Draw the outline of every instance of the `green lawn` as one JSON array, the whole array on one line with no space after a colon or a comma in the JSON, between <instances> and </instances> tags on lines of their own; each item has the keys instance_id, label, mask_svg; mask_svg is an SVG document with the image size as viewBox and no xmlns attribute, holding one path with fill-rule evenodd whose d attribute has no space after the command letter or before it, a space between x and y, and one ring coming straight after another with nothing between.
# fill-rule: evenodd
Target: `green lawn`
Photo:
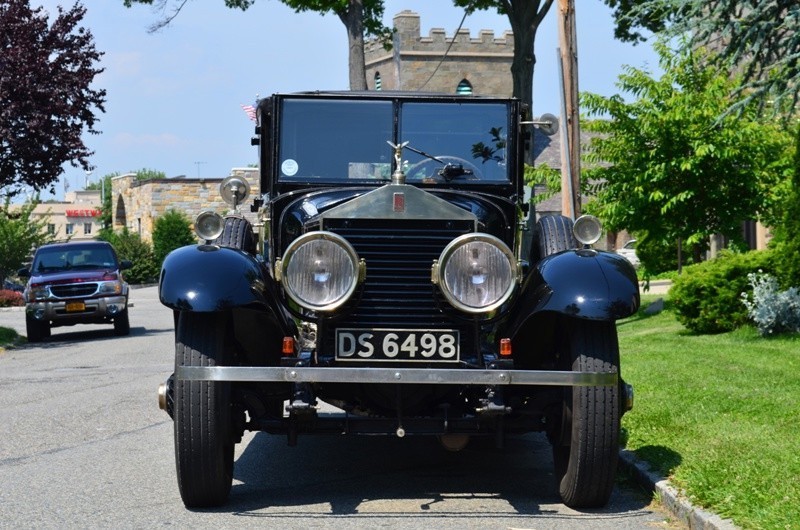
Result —
<instances>
[{"instance_id":1,"label":"green lawn","mask_svg":"<svg viewBox=\"0 0 800 530\"><path fill-rule=\"evenodd\" d=\"M679 324L667 304L667 310L655 316L638 315L619 323L622 375L635 389L635 408L624 416L623 425L629 436L627 447L656 468L697 505L732 520L742 528L786 529L800 527L800 335L764 339L752 327L718 335L691 335ZM651 295L644 298L645 305L657 297Z\"/></svg>"},{"instance_id":2,"label":"green lawn","mask_svg":"<svg viewBox=\"0 0 800 530\"><path fill-rule=\"evenodd\" d=\"M16 342L19 337L15 330L8 328L0 327L0 350Z\"/></svg>"}]
</instances>

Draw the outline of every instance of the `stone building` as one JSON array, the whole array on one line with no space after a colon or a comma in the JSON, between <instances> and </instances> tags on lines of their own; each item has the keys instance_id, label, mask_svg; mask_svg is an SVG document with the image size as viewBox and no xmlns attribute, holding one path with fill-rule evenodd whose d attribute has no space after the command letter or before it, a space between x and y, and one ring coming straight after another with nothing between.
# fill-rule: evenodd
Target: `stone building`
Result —
<instances>
[{"instance_id":1,"label":"stone building","mask_svg":"<svg viewBox=\"0 0 800 530\"><path fill-rule=\"evenodd\" d=\"M477 38L471 38L469 29L461 29L451 38L447 37L444 29L432 28L426 38L420 35L420 15L408 10L396 14L393 21L395 30L392 49L388 51L375 39L365 44L366 75L368 88L372 90L402 90L499 96L510 97L514 91L510 71L514 46L512 31L507 31L497 39L491 30L481 30Z\"/></svg>"},{"instance_id":2,"label":"stone building","mask_svg":"<svg viewBox=\"0 0 800 530\"><path fill-rule=\"evenodd\" d=\"M204 210L211 210L221 213L227 212L230 208L221 198L219 187L224 178L189 178L181 177L138 181L135 174L131 173L112 178L112 218L114 231L126 228L130 231L138 234L146 241L151 241L155 219L170 210L175 210L185 214L193 222L195 217ZM230 174L245 177L251 188L249 201L255 196L260 196L259 174L257 168L233 168ZM246 203L243 207L243 212L250 212Z\"/></svg>"}]
</instances>

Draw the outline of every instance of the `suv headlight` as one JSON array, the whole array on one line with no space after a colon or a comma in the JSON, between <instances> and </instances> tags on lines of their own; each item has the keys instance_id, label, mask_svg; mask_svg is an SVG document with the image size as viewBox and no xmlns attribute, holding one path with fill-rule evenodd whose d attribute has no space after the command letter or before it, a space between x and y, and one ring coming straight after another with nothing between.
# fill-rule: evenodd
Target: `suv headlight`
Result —
<instances>
[{"instance_id":1,"label":"suv headlight","mask_svg":"<svg viewBox=\"0 0 800 530\"><path fill-rule=\"evenodd\" d=\"M514 292L519 275L517 262L512 252L500 239L488 234L465 234L452 241L443 251L433 270L433 281L438 284L443 294L450 304L462 311L470 313L484 313L492 311L507 301Z\"/></svg>"},{"instance_id":2,"label":"suv headlight","mask_svg":"<svg viewBox=\"0 0 800 530\"><path fill-rule=\"evenodd\" d=\"M37 300L46 299L50 297L49 288L46 286L39 286L35 287L31 287L28 293L28 301L32 302Z\"/></svg>"},{"instance_id":3,"label":"suv headlight","mask_svg":"<svg viewBox=\"0 0 800 530\"><path fill-rule=\"evenodd\" d=\"M304 308L316 311L331 311L341 306L351 297L363 275L363 265L352 247L342 236L329 232L321 231L304 234L293 241L288 247L282 260L276 261L276 272L288 296Z\"/></svg>"},{"instance_id":4,"label":"suv headlight","mask_svg":"<svg viewBox=\"0 0 800 530\"><path fill-rule=\"evenodd\" d=\"M122 290L122 283L119 281L106 281L99 284L98 292L101 294L121 294Z\"/></svg>"}]
</instances>

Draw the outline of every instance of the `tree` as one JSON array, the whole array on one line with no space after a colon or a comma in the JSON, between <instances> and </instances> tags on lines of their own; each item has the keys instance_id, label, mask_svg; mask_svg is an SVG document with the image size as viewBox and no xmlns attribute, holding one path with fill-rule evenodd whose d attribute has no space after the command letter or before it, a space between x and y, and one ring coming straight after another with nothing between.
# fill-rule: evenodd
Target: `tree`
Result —
<instances>
[{"instance_id":1,"label":"tree","mask_svg":"<svg viewBox=\"0 0 800 530\"><path fill-rule=\"evenodd\" d=\"M513 95L532 108L533 92L533 78L536 60L534 48L536 34L540 24L552 5L554 0L454 0L454 4L465 8L468 14L475 10L497 9L498 13L507 15L514 37L514 53L511 69L513 84Z\"/></svg>"},{"instance_id":2,"label":"tree","mask_svg":"<svg viewBox=\"0 0 800 530\"><path fill-rule=\"evenodd\" d=\"M172 251L182 246L195 244L197 240L191 229L191 223L184 214L175 210L170 210L156 219L153 234L153 251L155 259L159 264L163 262L164 258Z\"/></svg>"},{"instance_id":3,"label":"tree","mask_svg":"<svg viewBox=\"0 0 800 530\"><path fill-rule=\"evenodd\" d=\"M683 45L690 49L706 45L718 51L717 61L721 68L741 71L744 80L736 89L737 99L733 101L730 109L742 109L757 100L762 109L768 107L775 113L791 114L800 100L800 3L795 0L653 0L619 0L621 15L617 17L619 33L621 24L646 27L643 21L654 14L660 14L673 23L662 26L669 36L690 35ZM610 5L618 3L613 0L604 0Z\"/></svg>"},{"instance_id":4,"label":"tree","mask_svg":"<svg viewBox=\"0 0 800 530\"><path fill-rule=\"evenodd\" d=\"M46 242L48 238L46 230L47 218L34 219L30 216L39 202L38 199L26 203L17 209L12 210L8 196L0 209L0 283L12 273L22 267L27 257L31 254L31 250Z\"/></svg>"},{"instance_id":5,"label":"tree","mask_svg":"<svg viewBox=\"0 0 800 530\"><path fill-rule=\"evenodd\" d=\"M330 13L335 14L345 26L348 35L349 81L351 90L367 90L365 68L364 35L377 37L386 43L392 34L391 29L385 27L382 22L384 7L382 0L280 0L297 12L314 11L323 15ZM164 27L177 16L186 3L186 0L175 0L175 6L170 15L153 25L151 32ZM256 0L224 0L227 7L246 10L254 4ZM152 5L155 0L124 0L124 5L129 8L135 3ZM156 3L164 9L170 4L170 0L160 0Z\"/></svg>"},{"instance_id":6,"label":"tree","mask_svg":"<svg viewBox=\"0 0 800 530\"><path fill-rule=\"evenodd\" d=\"M130 260L133 266L124 272L125 279L132 284L150 283L157 280L159 273L159 264L155 261L151 245L141 239L139 235L124 228L119 234L109 230L104 230L98 235L98 239L109 242L115 249L120 260Z\"/></svg>"},{"instance_id":7,"label":"tree","mask_svg":"<svg viewBox=\"0 0 800 530\"><path fill-rule=\"evenodd\" d=\"M88 190L97 190L101 191L101 212L100 221L102 229L105 229L111 226L112 216L112 189L111 178L121 175L115 172L104 176L101 181L91 183L85 188Z\"/></svg>"},{"instance_id":8,"label":"tree","mask_svg":"<svg viewBox=\"0 0 800 530\"><path fill-rule=\"evenodd\" d=\"M620 95L608 97L584 93L582 102L590 114L607 118L587 123L587 129L599 134L590 144L585 177L599 184L592 208L606 223L607 228L614 231L625 229L646 234L645 238L665 244L679 240L692 249L697 260L709 235L720 233L734 240L741 240L741 222L759 217L771 225L777 217L777 206L781 201L780 194L786 192L791 162L791 139L776 123L758 122L756 105L743 106L741 115L720 117L729 106L736 83L726 71L710 66L704 53L683 48L675 54L660 40L656 45L664 75L655 80L645 71L630 67L619 77L618 86L639 99L627 104Z\"/></svg>"},{"instance_id":9,"label":"tree","mask_svg":"<svg viewBox=\"0 0 800 530\"><path fill-rule=\"evenodd\" d=\"M74 167L90 170L89 158L93 153L83 142L82 135L84 131L95 135L96 111L104 112L105 90L90 88L92 81L103 69L95 66L103 54L96 50L91 32L80 26L86 10L77 3L67 11L58 6L58 14L49 25L47 13L41 8L31 9L28 0L8 0L0 4L0 121L0 188L11 197L29 186L38 191L49 187L53 192L53 185L64 172L63 165L68 162Z\"/></svg>"},{"instance_id":10,"label":"tree","mask_svg":"<svg viewBox=\"0 0 800 530\"><path fill-rule=\"evenodd\" d=\"M800 207L800 125L797 125L793 174L789 194L783 209L783 217L780 222L775 224L775 245L777 261L777 267L780 279L787 287L800 287L800 250Z\"/></svg>"}]
</instances>

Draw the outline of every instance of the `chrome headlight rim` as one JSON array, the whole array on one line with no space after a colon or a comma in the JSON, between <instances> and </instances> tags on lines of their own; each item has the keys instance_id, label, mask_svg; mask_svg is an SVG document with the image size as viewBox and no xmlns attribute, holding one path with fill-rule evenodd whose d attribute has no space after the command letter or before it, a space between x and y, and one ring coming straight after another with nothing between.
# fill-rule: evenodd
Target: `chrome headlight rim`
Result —
<instances>
[{"instance_id":1,"label":"chrome headlight rim","mask_svg":"<svg viewBox=\"0 0 800 530\"><path fill-rule=\"evenodd\" d=\"M350 243L343 237L332 232L322 231L317 231L303 234L291 242L287 248L282 258L276 261L276 266L280 282L287 296L296 303L305 309L317 312L329 312L337 309L349 301L356 290L363 276L363 268L358 255ZM288 270L294 256L301 247L316 240L324 240L334 243L344 250L351 263L353 274L349 285L345 292L332 302L324 304L316 304L302 298L291 285Z\"/></svg>"},{"instance_id":2,"label":"chrome headlight rim","mask_svg":"<svg viewBox=\"0 0 800 530\"><path fill-rule=\"evenodd\" d=\"M576 219L572 226L572 233L580 244L588 246L593 245L599 241L603 234L603 226L599 219L593 215L582 215Z\"/></svg>"},{"instance_id":3,"label":"chrome headlight rim","mask_svg":"<svg viewBox=\"0 0 800 530\"><path fill-rule=\"evenodd\" d=\"M512 250L501 240L495 236L484 233L470 233L458 237L451 241L441 253L435 268L434 281L439 285L439 289L450 305L459 310L466 313L478 315L490 313L500 307L508 301L514 293L519 282L520 274L519 264ZM479 242L488 244L499 250L507 258L510 275L510 280L501 296L491 303L480 307L463 303L449 288L446 281L446 272L449 261L455 252L465 245L474 242Z\"/></svg>"},{"instance_id":4,"label":"chrome headlight rim","mask_svg":"<svg viewBox=\"0 0 800 530\"><path fill-rule=\"evenodd\" d=\"M224 218L218 213L211 210L204 210L196 216L194 224L194 230L198 237L205 241L212 241L218 238L224 231ZM215 222L210 224L213 228L208 228L210 219Z\"/></svg>"}]
</instances>

